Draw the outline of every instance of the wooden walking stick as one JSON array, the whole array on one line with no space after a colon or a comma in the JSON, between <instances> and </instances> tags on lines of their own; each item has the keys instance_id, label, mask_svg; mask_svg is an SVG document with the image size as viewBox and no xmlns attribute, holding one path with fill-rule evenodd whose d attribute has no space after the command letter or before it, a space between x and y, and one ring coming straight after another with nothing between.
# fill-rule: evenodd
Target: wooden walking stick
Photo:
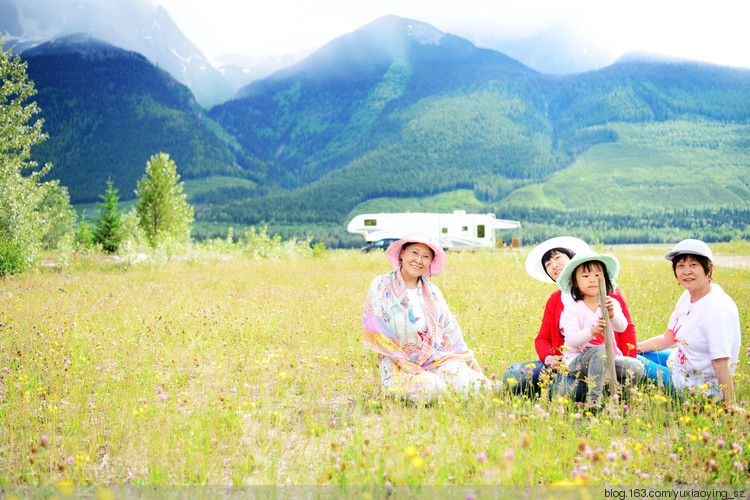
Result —
<instances>
[{"instance_id":1,"label":"wooden walking stick","mask_svg":"<svg viewBox=\"0 0 750 500\"><path fill-rule=\"evenodd\" d=\"M607 293L604 276L599 276L598 284L599 286L599 297L601 314L605 321L606 325L604 330L605 344L605 350L607 357L607 363L609 374L610 397L616 395L616 381L615 360L613 340L612 329L608 310L606 306Z\"/></svg>"}]
</instances>

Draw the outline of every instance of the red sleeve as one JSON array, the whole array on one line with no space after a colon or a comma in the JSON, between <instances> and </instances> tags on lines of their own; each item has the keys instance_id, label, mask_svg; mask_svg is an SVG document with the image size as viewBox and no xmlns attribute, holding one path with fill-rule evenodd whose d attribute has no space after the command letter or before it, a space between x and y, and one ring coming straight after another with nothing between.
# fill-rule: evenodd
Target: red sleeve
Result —
<instances>
[{"instance_id":1,"label":"red sleeve","mask_svg":"<svg viewBox=\"0 0 750 500\"><path fill-rule=\"evenodd\" d=\"M546 304L541 326L538 334L535 339L535 347L540 360L544 362L547 357L551 355L557 356L562 354L560 348L562 341L559 330L559 322L562 310L561 292L557 291L550 296Z\"/></svg>"},{"instance_id":2,"label":"red sleeve","mask_svg":"<svg viewBox=\"0 0 750 500\"><path fill-rule=\"evenodd\" d=\"M617 345L624 355L630 357L636 357L637 353L636 348L637 343L635 326L632 320L626 303L619 288L618 288L610 295L619 302L623 313L628 323L627 328L617 336Z\"/></svg>"}]
</instances>

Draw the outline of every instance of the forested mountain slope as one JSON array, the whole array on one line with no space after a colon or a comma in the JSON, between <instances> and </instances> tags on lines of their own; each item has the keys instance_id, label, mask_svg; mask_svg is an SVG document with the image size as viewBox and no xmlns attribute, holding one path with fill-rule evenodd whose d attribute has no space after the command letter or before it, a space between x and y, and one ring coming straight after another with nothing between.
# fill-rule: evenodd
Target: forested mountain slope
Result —
<instances>
[{"instance_id":1,"label":"forested mountain slope","mask_svg":"<svg viewBox=\"0 0 750 500\"><path fill-rule=\"evenodd\" d=\"M465 41L418 22L389 16L330 43L305 61L242 89L242 97L211 110L211 116L235 136L246 151L274 165L280 187L265 196L200 208L199 213L212 220L283 223L342 222L357 203L376 197L426 196L462 188L472 189L478 199L490 205L502 205L506 196L525 185L542 183L571 164L594 145L619 141L618 123L650 123L667 121L745 123L750 115L750 71L683 61L623 61L602 70L564 77L546 76L533 71L499 53L478 48ZM659 176L659 164L650 166L649 183ZM617 165L598 164L604 172ZM566 205L563 191L559 203ZM701 135L700 125L693 132Z\"/></svg>"},{"instance_id":2,"label":"forested mountain slope","mask_svg":"<svg viewBox=\"0 0 750 500\"><path fill-rule=\"evenodd\" d=\"M131 194L149 156L163 150L174 157L181 175L190 182L190 201L196 205L196 221L221 227L250 225L343 227L351 211L364 202L402 210L398 200L426 198L452 192L471 193L471 206L535 224L575 217L583 227L593 228L598 220L608 220L607 232L622 216L675 221L673 211L699 210L698 218L711 220L711 210L729 210L726 221L748 209L750 158L750 71L685 61L624 60L601 70L568 76L543 75L498 52L486 50L420 22L388 16L331 42L303 61L243 88L238 98L206 111L196 105L189 91L139 56L94 41L68 40L25 54L51 138L35 152L36 160L56 163L51 174L69 187L74 201L97 201L109 176L125 198Z\"/></svg>"},{"instance_id":3,"label":"forested mountain slope","mask_svg":"<svg viewBox=\"0 0 750 500\"><path fill-rule=\"evenodd\" d=\"M161 151L169 153L180 168L180 174L187 178L203 177L220 173L237 175L239 171L232 151L208 127L201 108L196 104L189 90L141 56L86 37L73 36L42 45L24 53L23 57L28 63L28 73L39 93L34 97L41 109L49 139L34 150L34 159L41 163L52 162L53 168L49 175L68 187L73 202L97 201L109 177L125 199L130 198L150 156Z\"/></svg>"}]
</instances>

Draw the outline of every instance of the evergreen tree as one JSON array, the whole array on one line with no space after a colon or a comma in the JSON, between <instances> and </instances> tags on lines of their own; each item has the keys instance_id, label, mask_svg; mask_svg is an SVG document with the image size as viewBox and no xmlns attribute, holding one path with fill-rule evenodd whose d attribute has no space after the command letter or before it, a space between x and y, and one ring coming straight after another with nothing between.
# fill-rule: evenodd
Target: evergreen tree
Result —
<instances>
[{"instance_id":1,"label":"evergreen tree","mask_svg":"<svg viewBox=\"0 0 750 500\"><path fill-rule=\"evenodd\" d=\"M179 181L180 177L176 172L176 165L170 158L168 154L162 152L151 157L146 167L146 172L138 182L135 193L139 198L137 211L140 225L144 231L150 244L154 247L166 239L173 238L181 242L187 242L190 237L191 226L194 219L194 208L186 202L186 196L183 192L183 183Z\"/></svg>"},{"instance_id":2,"label":"evergreen tree","mask_svg":"<svg viewBox=\"0 0 750 500\"><path fill-rule=\"evenodd\" d=\"M59 241L59 235L50 235L51 231L59 229L58 222L64 219L70 221L70 207L67 191L60 189L55 182L41 182L40 178L52 167L48 164L37 170L37 163L30 160L31 148L45 140L47 136L42 131L43 119L31 119L40 112L36 102L26 102L37 93L34 84L28 77L26 71L27 65L9 51L4 51L4 41L0 36L0 276L21 271L29 267L40 257L45 241ZM30 175L22 175L22 171L32 171Z\"/></svg>"},{"instance_id":3,"label":"evergreen tree","mask_svg":"<svg viewBox=\"0 0 750 500\"><path fill-rule=\"evenodd\" d=\"M99 218L94 222L93 241L96 244L101 244L104 250L108 253L114 253L119 247L122 237L122 214L117 208L119 199L118 190L114 188L111 179L107 183L107 188L104 195L100 196L104 202L97 204L100 206L99 213Z\"/></svg>"}]
</instances>

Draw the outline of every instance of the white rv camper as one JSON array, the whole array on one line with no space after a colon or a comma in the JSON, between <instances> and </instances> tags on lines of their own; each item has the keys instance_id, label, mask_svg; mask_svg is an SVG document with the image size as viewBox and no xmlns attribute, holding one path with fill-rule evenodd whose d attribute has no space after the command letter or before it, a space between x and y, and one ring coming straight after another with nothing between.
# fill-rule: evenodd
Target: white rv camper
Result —
<instances>
[{"instance_id":1,"label":"white rv camper","mask_svg":"<svg viewBox=\"0 0 750 500\"><path fill-rule=\"evenodd\" d=\"M351 233L362 234L368 243L386 238L403 238L408 232L418 231L428 234L440 242L444 249L453 250L483 248L491 248L496 246L496 229L517 230L519 244L521 226L520 222L516 221L496 219L494 214L468 214L464 211L455 211L451 214L423 213L394 213L364 214L354 217L348 225L347 230Z\"/></svg>"}]
</instances>

